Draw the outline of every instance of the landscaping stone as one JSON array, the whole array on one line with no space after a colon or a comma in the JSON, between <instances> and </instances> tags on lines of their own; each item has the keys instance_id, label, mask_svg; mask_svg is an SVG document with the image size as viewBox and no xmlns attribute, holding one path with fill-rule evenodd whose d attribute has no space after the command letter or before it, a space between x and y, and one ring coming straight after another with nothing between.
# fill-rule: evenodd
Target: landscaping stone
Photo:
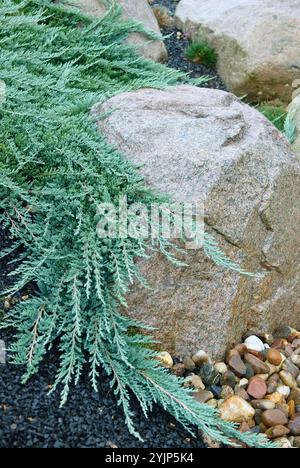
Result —
<instances>
[{"instance_id":1,"label":"landscaping stone","mask_svg":"<svg viewBox=\"0 0 300 468\"><path fill-rule=\"evenodd\" d=\"M271 401L267 400L254 400L251 402L252 406L256 409L263 410L263 411L275 409L275 403Z\"/></svg>"},{"instance_id":2,"label":"landscaping stone","mask_svg":"<svg viewBox=\"0 0 300 468\"><path fill-rule=\"evenodd\" d=\"M223 420L230 421L236 423L241 423L250 421L255 415L255 411L250 404L243 399L236 396L234 396L229 398L224 402L220 408L220 415Z\"/></svg>"},{"instance_id":3,"label":"landscaping stone","mask_svg":"<svg viewBox=\"0 0 300 468\"><path fill-rule=\"evenodd\" d=\"M193 393L193 397L198 401L201 403L206 403L210 400L213 399L213 395L212 392L204 390L198 390L198 391Z\"/></svg>"},{"instance_id":4,"label":"landscaping stone","mask_svg":"<svg viewBox=\"0 0 300 468\"><path fill-rule=\"evenodd\" d=\"M261 379L257 377L253 377L250 381L247 389L247 393L252 397L256 399L263 399L267 392L267 386L264 380Z\"/></svg>"},{"instance_id":5,"label":"landscaping stone","mask_svg":"<svg viewBox=\"0 0 300 468\"><path fill-rule=\"evenodd\" d=\"M286 436L287 435L290 433L290 430L286 427L282 425L278 425L270 428L266 431L266 435L271 439L275 439Z\"/></svg>"},{"instance_id":6,"label":"landscaping stone","mask_svg":"<svg viewBox=\"0 0 300 468\"><path fill-rule=\"evenodd\" d=\"M149 187L164 194L168 194L176 201L186 202L206 199L206 232L212 232L227 255L240 262L248 270L265 272L260 277L247 278L213 264L201 250L189 251L189 255L184 257L187 267L175 268L159 253L148 260L139 259L138 264L151 289L135 284L127 296L128 308L123 312L156 328L155 335L172 354L184 356L196 349L205 349L213 359L223 359L225 351L231 343L238 343L248 326L250 316L254 328L262 334L271 332L286 321L295 327L300 326L300 239L298 233L298 220L300 216L300 163L283 136L260 114L228 93L185 85L163 90L145 89L116 96L101 104L94 106L92 114L98 121L99 128L111 144L117 146L139 169Z\"/></svg>"},{"instance_id":7,"label":"landscaping stone","mask_svg":"<svg viewBox=\"0 0 300 468\"><path fill-rule=\"evenodd\" d=\"M200 371L200 375L202 379L205 384L210 386L213 385L217 385L220 381L220 374L215 370L213 365L206 363L204 364L203 364Z\"/></svg>"},{"instance_id":8,"label":"landscaping stone","mask_svg":"<svg viewBox=\"0 0 300 468\"><path fill-rule=\"evenodd\" d=\"M275 410L269 410L265 411L262 415L262 420L263 424L267 427L273 427L279 425L285 425L289 422L287 418L283 412L277 409L273 409Z\"/></svg>"},{"instance_id":9,"label":"landscaping stone","mask_svg":"<svg viewBox=\"0 0 300 468\"><path fill-rule=\"evenodd\" d=\"M293 420L290 421L289 426L288 426L290 430L292 435L296 436L300 436L300 416L298 417L297 417Z\"/></svg>"},{"instance_id":10,"label":"landscaping stone","mask_svg":"<svg viewBox=\"0 0 300 468\"><path fill-rule=\"evenodd\" d=\"M161 363L164 367L169 368L171 368L173 365L173 360L170 354L169 353L164 351L165 352L160 352L157 358Z\"/></svg>"},{"instance_id":11,"label":"landscaping stone","mask_svg":"<svg viewBox=\"0 0 300 468\"><path fill-rule=\"evenodd\" d=\"M291 374L285 371L281 371L280 374L279 374L282 381L285 385L291 388L297 388L297 383L296 381Z\"/></svg>"},{"instance_id":12,"label":"landscaping stone","mask_svg":"<svg viewBox=\"0 0 300 468\"><path fill-rule=\"evenodd\" d=\"M300 60L300 2L296 0L248 0L221 0L212 4L211 0L181 0L176 10L176 25L195 39L208 42L215 50L218 56L218 72L226 84L229 90L240 96L247 95L247 99L256 101L277 99L290 104L293 90L293 82L299 78Z\"/></svg>"},{"instance_id":13,"label":"landscaping stone","mask_svg":"<svg viewBox=\"0 0 300 468\"><path fill-rule=\"evenodd\" d=\"M201 350L200 349L197 353L192 356L192 359L196 366L200 366L204 363L206 363L209 361L209 357L207 353L205 351Z\"/></svg>"},{"instance_id":14,"label":"landscaping stone","mask_svg":"<svg viewBox=\"0 0 300 468\"><path fill-rule=\"evenodd\" d=\"M232 388L234 388L236 384L236 378L234 374L230 371L226 371L221 378L221 384L224 386L229 386Z\"/></svg>"},{"instance_id":15,"label":"landscaping stone","mask_svg":"<svg viewBox=\"0 0 300 468\"><path fill-rule=\"evenodd\" d=\"M275 366L279 366L280 365L282 361L282 357L279 351L278 351L274 349L269 349L267 353L267 358L270 363Z\"/></svg>"},{"instance_id":16,"label":"landscaping stone","mask_svg":"<svg viewBox=\"0 0 300 468\"><path fill-rule=\"evenodd\" d=\"M193 360L188 356L184 358L183 363L184 366L186 370L191 371L193 371L194 370L196 366Z\"/></svg>"},{"instance_id":17,"label":"landscaping stone","mask_svg":"<svg viewBox=\"0 0 300 468\"><path fill-rule=\"evenodd\" d=\"M246 339L244 344L245 344L248 350L252 350L256 351L261 352L265 350L264 344L258 337L254 336L251 336Z\"/></svg>"},{"instance_id":18,"label":"landscaping stone","mask_svg":"<svg viewBox=\"0 0 300 468\"><path fill-rule=\"evenodd\" d=\"M124 20L133 19L143 23L146 29L151 30L160 35L160 30L156 19L151 8L146 0L118 0L118 2L122 8L122 15ZM151 41L146 35L138 33L132 33L127 41L135 46L136 46L140 53L149 59L160 62L165 62L167 59L167 52L162 40ZM94 17L101 17L106 13L107 9L104 3L100 0L69 0L68 2L71 6L75 6L81 9L85 13Z\"/></svg>"},{"instance_id":19,"label":"landscaping stone","mask_svg":"<svg viewBox=\"0 0 300 468\"><path fill-rule=\"evenodd\" d=\"M246 367L240 356L241 355L234 355L229 359L228 364L230 368L237 376L242 377L246 375Z\"/></svg>"},{"instance_id":20,"label":"landscaping stone","mask_svg":"<svg viewBox=\"0 0 300 468\"><path fill-rule=\"evenodd\" d=\"M245 361L249 364L250 364L256 374L264 374L268 373L269 368L268 368L267 364L263 362L259 359L253 355L249 353L248 352L245 356Z\"/></svg>"}]
</instances>

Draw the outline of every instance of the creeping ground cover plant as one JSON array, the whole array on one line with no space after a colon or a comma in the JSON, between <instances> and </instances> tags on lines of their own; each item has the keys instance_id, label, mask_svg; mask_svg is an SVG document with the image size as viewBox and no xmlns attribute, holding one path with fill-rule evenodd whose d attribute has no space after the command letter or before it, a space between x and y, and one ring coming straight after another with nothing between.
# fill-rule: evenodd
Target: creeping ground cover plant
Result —
<instances>
[{"instance_id":1,"label":"creeping ground cover plant","mask_svg":"<svg viewBox=\"0 0 300 468\"><path fill-rule=\"evenodd\" d=\"M141 58L124 40L131 31L143 31L142 25L132 22L120 22L120 10L113 5L105 16L94 21L83 14L45 0L0 0L0 78L5 84L5 99L0 102L0 227L8 231L12 242L9 248L1 250L2 259L15 252L15 265L12 289L3 293L11 295L30 283L35 284L35 294L27 301L20 303L6 314L3 326L15 329L15 339L10 351L12 361L24 367L24 382L37 371L41 362L56 341L60 360L52 391L60 390L62 404L66 401L70 386L78 381L84 367L88 365L91 383L96 391L99 368L104 368L109 375L118 402L123 406L126 422L131 433L140 438L135 428L130 402L132 395L137 398L145 414L157 403L172 414L189 430L198 428L227 445L234 438L251 446L268 447L268 442L263 436L238 432L234 425L221 420L217 411L196 401L191 395L191 390L183 388L181 379L169 373L160 365L148 334L132 331L146 328L119 313L119 304L125 305L125 295L134 279L140 279L134 259L148 254L145 243L135 238L102 239L97 236L97 206L102 202L117 203L120 196L126 195L129 203L139 202L147 205L158 199L145 186L135 169L120 153L106 142L90 115L91 106L118 93L145 87L160 88L187 81L186 75ZM206 235L203 247L209 257L220 264L238 270L237 266L226 259L213 240ZM171 257L169 242L161 236L153 247L161 250Z\"/></svg>"}]
</instances>

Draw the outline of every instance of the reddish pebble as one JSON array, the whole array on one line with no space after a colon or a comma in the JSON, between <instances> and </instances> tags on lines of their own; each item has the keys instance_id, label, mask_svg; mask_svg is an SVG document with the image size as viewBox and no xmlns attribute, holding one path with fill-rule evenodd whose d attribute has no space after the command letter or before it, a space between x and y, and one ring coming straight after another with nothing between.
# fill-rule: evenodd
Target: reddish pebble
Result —
<instances>
[{"instance_id":1,"label":"reddish pebble","mask_svg":"<svg viewBox=\"0 0 300 468\"><path fill-rule=\"evenodd\" d=\"M267 393L267 385L265 381L258 377L255 377L251 378L247 389L247 393L254 398L254 399L259 400L263 399Z\"/></svg>"}]
</instances>

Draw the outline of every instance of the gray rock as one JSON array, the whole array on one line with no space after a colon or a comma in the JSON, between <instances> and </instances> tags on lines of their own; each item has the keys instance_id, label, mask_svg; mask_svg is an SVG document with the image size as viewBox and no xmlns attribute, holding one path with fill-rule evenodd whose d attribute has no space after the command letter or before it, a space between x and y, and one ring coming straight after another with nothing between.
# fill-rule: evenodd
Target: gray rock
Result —
<instances>
[{"instance_id":1,"label":"gray rock","mask_svg":"<svg viewBox=\"0 0 300 468\"><path fill-rule=\"evenodd\" d=\"M132 19L137 20L143 23L146 29L151 30L157 33L161 33L156 19L151 8L146 0L117 0L123 10L123 16L124 20ZM149 59L160 62L165 62L167 59L167 52L164 44L162 40L150 41L149 37L145 36L144 34L132 33L127 41L136 46L142 55ZM105 2L96 0L69 0L68 4L79 8L84 12L94 17L103 16L107 10Z\"/></svg>"},{"instance_id":2,"label":"gray rock","mask_svg":"<svg viewBox=\"0 0 300 468\"><path fill-rule=\"evenodd\" d=\"M176 10L176 24L195 39L208 41L218 54L218 71L225 82L229 90L240 96L247 94L248 100L264 100L278 98L287 103L291 101L294 80L299 79L300 59L300 0L221 0L217 1L205 0L180 0Z\"/></svg>"},{"instance_id":3,"label":"gray rock","mask_svg":"<svg viewBox=\"0 0 300 468\"><path fill-rule=\"evenodd\" d=\"M226 254L250 271L262 271L263 275L253 278L245 277L217 266L201 250L189 250L184 259L189 266L177 269L158 253L149 260L140 259L138 264L151 289L136 284L128 295L128 309L124 312L157 328L156 337L169 352L183 356L191 354L194 349L205 349L213 359L223 358L225 351L233 343L239 342L249 327L257 334L275 331L278 326L288 323L296 328L300 326L300 164L285 138L259 113L228 93L222 91L186 86L180 86L164 90L145 89L116 96L101 105L93 106L92 115L107 115L98 121L99 130L134 163L138 165L147 185L182 202L206 200L206 230L213 234Z\"/></svg>"}]
</instances>

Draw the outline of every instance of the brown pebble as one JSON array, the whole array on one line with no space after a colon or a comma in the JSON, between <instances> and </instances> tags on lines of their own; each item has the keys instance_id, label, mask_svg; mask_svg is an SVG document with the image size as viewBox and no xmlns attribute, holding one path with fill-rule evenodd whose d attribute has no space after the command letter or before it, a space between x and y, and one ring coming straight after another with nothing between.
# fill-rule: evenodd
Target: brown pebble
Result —
<instances>
[{"instance_id":1,"label":"brown pebble","mask_svg":"<svg viewBox=\"0 0 300 468\"><path fill-rule=\"evenodd\" d=\"M239 356L244 356L244 355L247 351L247 346L244 344L239 344L235 346L235 348L238 352L241 355Z\"/></svg>"},{"instance_id":2,"label":"brown pebble","mask_svg":"<svg viewBox=\"0 0 300 468\"><path fill-rule=\"evenodd\" d=\"M291 400L288 402L288 406L289 410L288 412L289 418L293 418L296 412L296 408L295 401L293 400Z\"/></svg>"},{"instance_id":3,"label":"brown pebble","mask_svg":"<svg viewBox=\"0 0 300 468\"><path fill-rule=\"evenodd\" d=\"M278 425L273 427L272 427L267 430L266 433L269 439L274 439L288 435L290 432L290 430L286 427L282 425Z\"/></svg>"},{"instance_id":4,"label":"brown pebble","mask_svg":"<svg viewBox=\"0 0 300 468\"><path fill-rule=\"evenodd\" d=\"M282 361L282 357L279 351L275 349L269 349L267 352L267 358L269 362L273 365L278 366L280 365Z\"/></svg>"},{"instance_id":5,"label":"brown pebble","mask_svg":"<svg viewBox=\"0 0 300 468\"><path fill-rule=\"evenodd\" d=\"M275 409L273 410L268 410L263 413L262 418L262 423L267 427L272 427L280 425L285 425L289 422L286 416L281 410Z\"/></svg>"},{"instance_id":6,"label":"brown pebble","mask_svg":"<svg viewBox=\"0 0 300 468\"><path fill-rule=\"evenodd\" d=\"M237 355L232 355L228 361L228 364L232 371L239 377L244 377L246 374L246 367L239 354Z\"/></svg>"},{"instance_id":7,"label":"brown pebble","mask_svg":"<svg viewBox=\"0 0 300 468\"><path fill-rule=\"evenodd\" d=\"M268 374L269 370L268 365L255 356L249 353L246 353L245 356L245 361L252 366L253 370L254 370L255 374Z\"/></svg>"}]
</instances>

